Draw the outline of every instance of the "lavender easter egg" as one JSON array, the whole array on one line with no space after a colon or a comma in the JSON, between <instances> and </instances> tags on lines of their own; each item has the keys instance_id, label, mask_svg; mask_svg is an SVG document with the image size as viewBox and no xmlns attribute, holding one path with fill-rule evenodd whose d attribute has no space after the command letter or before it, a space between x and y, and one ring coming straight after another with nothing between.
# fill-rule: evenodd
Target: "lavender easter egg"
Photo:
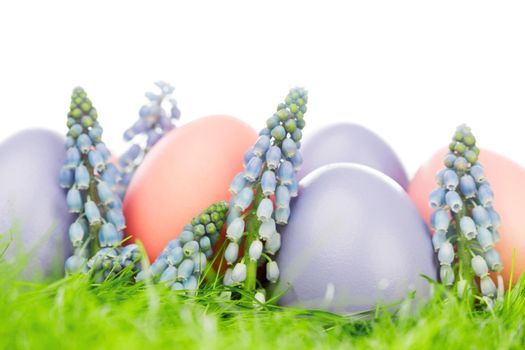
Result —
<instances>
[{"instance_id":1,"label":"lavender easter egg","mask_svg":"<svg viewBox=\"0 0 525 350\"><path fill-rule=\"evenodd\" d=\"M67 240L67 231L72 219L67 208L64 191L59 187L58 176L65 155L64 138L53 132L41 129L34 129L21 132L4 141L0 146L0 234L4 235L3 240L7 239L6 235L12 235L12 242L6 253L6 259L12 260L19 256L28 258L25 270L25 275L35 277L41 274L48 275L53 272L61 272L65 256L70 250L70 246Z\"/></svg>"},{"instance_id":2,"label":"lavender easter egg","mask_svg":"<svg viewBox=\"0 0 525 350\"><path fill-rule=\"evenodd\" d=\"M356 124L343 122L329 125L321 129L309 136L305 137L302 148L304 163L298 175L300 179L321 166L332 163L343 162L347 162L365 165L375 169L387 175L400 184L403 188L407 189L408 179L402 164L397 156L390 146L377 135L368 129Z\"/></svg>"},{"instance_id":3,"label":"lavender easter egg","mask_svg":"<svg viewBox=\"0 0 525 350\"><path fill-rule=\"evenodd\" d=\"M292 215L288 224L282 231L282 246L277 259L281 272L281 277L277 292L290 288L280 300L281 305L321 309L336 312L357 312L372 309L377 305L384 305L402 300L411 291L416 291L416 297L424 299L429 295L429 284L420 274L437 279L435 262L430 237L417 210L399 184L377 170L361 165L345 163L334 163L320 168L305 177L300 183L299 195L292 204Z\"/></svg>"}]
</instances>

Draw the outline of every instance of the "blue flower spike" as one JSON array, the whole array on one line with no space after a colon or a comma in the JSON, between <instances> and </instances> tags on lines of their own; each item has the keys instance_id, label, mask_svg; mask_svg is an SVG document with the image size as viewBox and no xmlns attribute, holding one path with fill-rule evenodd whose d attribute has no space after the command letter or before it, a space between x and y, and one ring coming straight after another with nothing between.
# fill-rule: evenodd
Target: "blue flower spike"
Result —
<instances>
[{"instance_id":1,"label":"blue flower spike","mask_svg":"<svg viewBox=\"0 0 525 350\"><path fill-rule=\"evenodd\" d=\"M122 181L119 181L118 192L122 199L136 170L140 165L145 156L165 134L175 128L175 121L180 119L180 112L175 99L171 96L175 88L163 80L154 83L160 91L158 93L148 92L145 95L149 101L139 109L139 119L129 128L125 131L123 136L124 140L132 143L127 151L119 159L120 170L122 174Z\"/></svg>"},{"instance_id":2,"label":"blue flower spike","mask_svg":"<svg viewBox=\"0 0 525 350\"><path fill-rule=\"evenodd\" d=\"M68 189L66 200L70 212L77 215L77 220L70 225L69 232L69 237L74 250L73 255L66 260L65 269L67 273L85 272L93 274L98 282L132 264L133 271L140 271L140 254L137 246L133 245L123 247L119 245L123 237L122 230L126 227L125 219L115 197L114 187L118 173L113 165L109 163L111 156L102 139L103 130L98 121L98 114L84 90L76 87L73 91L68 119L69 130L66 140L67 151L63 167L58 175L62 187Z\"/></svg>"},{"instance_id":3,"label":"blue flower spike","mask_svg":"<svg viewBox=\"0 0 525 350\"><path fill-rule=\"evenodd\" d=\"M227 222L226 237L229 241L224 254L225 263L230 266L223 277L223 283L228 286L235 285L242 287L250 296L259 293L257 287L262 285L265 281L257 281L258 269L266 270L266 280L271 283L278 282L279 270L276 262L270 256L277 254L281 245L281 237L277 230L277 225L286 225L291 214L290 205L291 199L300 193L296 174L302 164L302 157L300 147L308 98L307 91L302 88L292 88L283 102L278 105L275 113L267 120L266 125L260 132L259 137L253 146L245 153L244 162L243 182L238 175L234 177L230 189L232 196ZM436 201L438 206L445 203L444 193ZM239 249L240 245L245 247L243 255Z\"/></svg>"},{"instance_id":4,"label":"blue flower spike","mask_svg":"<svg viewBox=\"0 0 525 350\"><path fill-rule=\"evenodd\" d=\"M443 161L444 166L436 176L437 189L429 194L429 206L434 210L431 216L430 225L434 233L432 240L440 265L440 276L442 283L448 286L456 285L460 297L464 297L466 289L474 294L473 300L484 301L485 306L489 308L501 299L503 286L500 273L503 268L500 256L493 247L499 237L498 230L501 224L499 216L492 206L494 198L494 194L487 180L482 166L479 162L479 149L476 145L476 140L468 126L462 125L457 128ZM489 273L496 272L498 281L497 288ZM479 278L479 284L475 278Z\"/></svg>"}]
</instances>

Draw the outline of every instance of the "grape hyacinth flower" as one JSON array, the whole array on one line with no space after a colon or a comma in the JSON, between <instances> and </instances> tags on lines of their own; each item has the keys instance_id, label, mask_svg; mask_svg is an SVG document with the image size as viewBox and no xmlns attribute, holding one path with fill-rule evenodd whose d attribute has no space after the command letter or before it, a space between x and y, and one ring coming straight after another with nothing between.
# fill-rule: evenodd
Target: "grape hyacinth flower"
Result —
<instances>
[{"instance_id":1,"label":"grape hyacinth flower","mask_svg":"<svg viewBox=\"0 0 525 350\"><path fill-rule=\"evenodd\" d=\"M290 214L290 199L298 195L296 173L302 165L302 159L300 151L300 142L305 124L304 115L307 110L307 91L302 88L292 88L282 104L278 105L276 113L267 120L265 128L261 130L259 137L252 148L248 150L244 158L244 171L235 176L229 189L232 196L227 221L227 229L226 233L227 243L224 254L224 259L228 267L223 278L223 284L240 286L257 296L257 300L262 300L262 294L256 291L258 266L266 266L266 279L271 283L277 282L279 275L279 269L274 257L281 247L281 237L277 230L278 225L287 225ZM244 254L240 255L238 248L244 244Z\"/></svg>"},{"instance_id":2,"label":"grape hyacinth flower","mask_svg":"<svg viewBox=\"0 0 525 350\"><path fill-rule=\"evenodd\" d=\"M149 102L141 107L139 111L139 119L129 128L125 132L123 136L124 140L129 142L134 141L127 151L120 157L118 162L121 175L118 188L119 194L123 197L130 182L137 168L141 163L144 157L153 146L169 131L175 128L174 120L180 120L180 112L176 100L171 97L175 88L163 81L159 81L154 84L160 89L160 93L147 92L145 95Z\"/></svg>"},{"instance_id":3,"label":"grape hyacinth flower","mask_svg":"<svg viewBox=\"0 0 525 350\"><path fill-rule=\"evenodd\" d=\"M499 238L498 230L500 223L499 216L492 207L494 195L484 173L483 167L478 161L479 149L476 145L476 140L469 127L462 125L457 128L449 148L449 152L444 159L444 169L438 172L436 179L439 187L429 195L429 204L434 210L431 219L431 226L434 232L432 240L440 265L440 276L442 283L448 286L452 286L456 280L460 298L467 292L480 297L489 305L493 304L496 299L501 299L504 290L503 281L500 274L503 267L500 257L494 247ZM495 271L498 275L498 288L494 283L488 273ZM475 278L479 278L479 290Z\"/></svg>"},{"instance_id":4,"label":"grape hyacinth flower","mask_svg":"<svg viewBox=\"0 0 525 350\"><path fill-rule=\"evenodd\" d=\"M191 292L197 289L199 281L204 274L209 261L213 254L213 248L218 241L220 232L223 228L229 205L225 202L219 202L212 205L199 215L193 218L191 224L186 225L182 233L175 239L169 242L148 270L143 270L137 274L136 280L141 281L148 277L153 278L154 281L164 285L173 290L183 290Z\"/></svg>"},{"instance_id":5,"label":"grape hyacinth flower","mask_svg":"<svg viewBox=\"0 0 525 350\"><path fill-rule=\"evenodd\" d=\"M67 124L69 130L66 140L66 158L64 164L59 173L59 182L62 188L67 189L67 204L70 212L76 215L77 219L72 223L69 229L69 237L75 253L65 261L65 269L67 273L95 271L101 272L97 278L106 278L112 271L117 272L129 265L137 263L140 254L136 245L130 245L123 248L119 246L123 238L122 230L126 227L124 217L122 213L120 198L113 193L113 186L116 182L117 173L110 162L110 154L102 140L102 129L98 121L98 113L82 88L78 87L73 90L72 99Z\"/></svg>"}]
</instances>

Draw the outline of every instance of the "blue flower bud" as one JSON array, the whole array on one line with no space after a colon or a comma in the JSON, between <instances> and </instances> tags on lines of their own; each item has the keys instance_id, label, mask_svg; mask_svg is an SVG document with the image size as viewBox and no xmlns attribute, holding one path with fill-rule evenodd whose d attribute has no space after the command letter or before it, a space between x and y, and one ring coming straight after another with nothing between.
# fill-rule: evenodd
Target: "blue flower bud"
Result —
<instances>
[{"instance_id":1,"label":"blue flower bud","mask_svg":"<svg viewBox=\"0 0 525 350\"><path fill-rule=\"evenodd\" d=\"M101 141L103 131L101 127L97 124L98 125L94 125L89 131L88 134L90 138L93 143L96 143Z\"/></svg>"},{"instance_id":2,"label":"blue flower bud","mask_svg":"<svg viewBox=\"0 0 525 350\"><path fill-rule=\"evenodd\" d=\"M95 147L96 150L102 155L103 159L105 162L109 162L111 159L111 153L104 143L100 142L98 142Z\"/></svg>"},{"instance_id":3,"label":"blue flower bud","mask_svg":"<svg viewBox=\"0 0 525 350\"><path fill-rule=\"evenodd\" d=\"M173 266L168 266L161 275L160 278L159 283L164 284L168 286L170 286L174 283L175 283L177 275L177 268Z\"/></svg>"},{"instance_id":4,"label":"blue flower bud","mask_svg":"<svg viewBox=\"0 0 525 350\"><path fill-rule=\"evenodd\" d=\"M262 159L256 156L255 156L249 161L244 173L244 177L247 181L252 182L256 181L259 177L262 169L263 163Z\"/></svg>"},{"instance_id":5,"label":"blue flower bud","mask_svg":"<svg viewBox=\"0 0 525 350\"><path fill-rule=\"evenodd\" d=\"M436 173L435 177L436 183L440 186L444 186L444 173L449 169L444 168L442 169Z\"/></svg>"},{"instance_id":6,"label":"blue flower bud","mask_svg":"<svg viewBox=\"0 0 525 350\"><path fill-rule=\"evenodd\" d=\"M228 268L225 272L223 279L223 283L225 286L229 286L233 284L234 283L231 277L232 277L233 268Z\"/></svg>"},{"instance_id":7,"label":"blue flower bud","mask_svg":"<svg viewBox=\"0 0 525 350\"><path fill-rule=\"evenodd\" d=\"M488 275L480 279L480 285L481 293L485 296L492 298L496 296L497 291L496 286L491 278Z\"/></svg>"},{"instance_id":8,"label":"blue flower bud","mask_svg":"<svg viewBox=\"0 0 525 350\"><path fill-rule=\"evenodd\" d=\"M69 189L73 184L74 182L74 173L72 169L68 168L64 166L60 169L59 178L59 184L61 188Z\"/></svg>"},{"instance_id":9,"label":"blue flower bud","mask_svg":"<svg viewBox=\"0 0 525 350\"><path fill-rule=\"evenodd\" d=\"M238 242L241 238L244 232L245 224L244 220L241 218L237 218L232 221L232 222L227 228L226 234L226 238L233 242Z\"/></svg>"},{"instance_id":10,"label":"blue flower bud","mask_svg":"<svg viewBox=\"0 0 525 350\"><path fill-rule=\"evenodd\" d=\"M85 207L84 211L87 219L90 225L93 225L100 224L102 219L101 218L100 212L96 204L96 203L91 200L89 200L85 203Z\"/></svg>"},{"instance_id":11,"label":"blue flower bud","mask_svg":"<svg viewBox=\"0 0 525 350\"><path fill-rule=\"evenodd\" d=\"M292 164L288 161L284 161L279 167L278 174L279 181L281 185L289 185L293 183L294 172Z\"/></svg>"},{"instance_id":12,"label":"blue flower bud","mask_svg":"<svg viewBox=\"0 0 525 350\"><path fill-rule=\"evenodd\" d=\"M64 166L67 168L72 169L76 168L79 164L81 159L81 155L78 149L74 147L72 147L67 149L65 157Z\"/></svg>"},{"instance_id":13,"label":"blue flower bud","mask_svg":"<svg viewBox=\"0 0 525 350\"><path fill-rule=\"evenodd\" d=\"M468 240L471 240L477 237L478 231L476 230L476 226L474 222L471 217L465 216L460 219L460 227L463 234Z\"/></svg>"},{"instance_id":14,"label":"blue flower bud","mask_svg":"<svg viewBox=\"0 0 525 350\"><path fill-rule=\"evenodd\" d=\"M73 124L69 130L69 135L75 138L79 137L79 136L83 131L83 127L79 124L75 124L74 126Z\"/></svg>"},{"instance_id":15,"label":"blue flower bud","mask_svg":"<svg viewBox=\"0 0 525 350\"><path fill-rule=\"evenodd\" d=\"M503 269L503 265L499 254L495 249L490 249L485 252L484 256L487 263L491 271L495 271L499 272Z\"/></svg>"},{"instance_id":16,"label":"blue flower bud","mask_svg":"<svg viewBox=\"0 0 525 350\"><path fill-rule=\"evenodd\" d=\"M116 167L115 165L111 163L107 163L105 169L101 175L101 179L105 182L112 186L116 184L121 178L121 176L120 172Z\"/></svg>"},{"instance_id":17,"label":"blue flower bud","mask_svg":"<svg viewBox=\"0 0 525 350\"><path fill-rule=\"evenodd\" d=\"M109 222L113 224L117 229L118 231L122 231L126 228L126 224L124 215L123 215L121 210L117 209L110 209L107 214L107 218Z\"/></svg>"},{"instance_id":18,"label":"blue flower bud","mask_svg":"<svg viewBox=\"0 0 525 350\"><path fill-rule=\"evenodd\" d=\"M275 261L271 261L267 263L266 268L266 276L267 280L271 283L275 283L278 281L280 273L277 263Z\"/></svg>"},{"instance_id":19,"label":"blue flower bud","mask_svg":"<svg viewBox=\"0 0 525 350\"><path fill-rule=\"evenodd\" d=\"M179 265L177 273L177 280L183 282L187 280L193 273L194 269L194 263L192 259L184 259L180 265Z\"/></svg>"},{"instance_id":20,"label":"blue flower bud","mask_svg":"<svg viewBox=\"0 0 525 350\"><path fill-rule=\"evenodd\" d=\"M476 197L476 191L477 193L476 184L474 178L471 176L466 174L461 177L459 186L461 192L467 199Z\"/></svg>"},{"instance_id":21,"label":"blue flower bud","mask_svg":"<svg viewBox=\"0 0 525 350\"><path fill-rule=\"evenodd\" d=\"M479 165L473 165L470 169L470 173L474 178L477 183L482 183L486 181L483 168Z\"/></svg>"},{"instance_id":22,"label":"blue flower bud","mask_svg":"<svg viewBox=\"0 0 525 350\"><path fill-rule=\"evenodd\" d=\"M121 239L121 236L113 224L109 223L104 223L100 229L99 234L99 242L101 247L115 246L118 245Z\"/></svg>"},{"instance_id":23,"label":"blue flower bud","mask_svg":"<svg viewBox=\"0 0 525 350\"><path fill-rule=\"evenodd\" d=\"M494 243L495 243L499 242L501 237L500 236L498 231L493 229L491 232L492 234L492 239Z\"/></svg>"},{"instance_id":24,"label":"blue flower bud","mask_svg":"<svg viewBox=\"0 0 525 350\"><path fill-rule=\"evenodd\" d=\"M299 171L303 163L303 158L301 152L297 151L294 156L290 159L293 166L293 168L296 172Z\"/></svg>"},{"instance_id":25,"label":"blue flower bud","mask_svg":"<svg viewBox=\"0 0 525 350\"><path fill-rule=\"evenodd\" d=\"M209 237L207 236L205 236L201 238L199 242L200 249L203 251L206 251L211 249L211 242Z\"/></svg>"},{"instance_id":26,"label":"blue flower bud","mask_svg":"<svg viewBox=\"0 0 525 350\"><path fill-rule=\"evenodd\" d=\"M485 228L490 228L492 225L488 211L482 206L477 206L472 209L472 215L475 222L478 226Z\"/></svg>"},{"instance_id":27,"label":"blue flower bud","mask_svg":"<svg viewBox=\"0 0 525 350\"><path fill-rule=\"evenodd\" d=\"M194 261L194 273L199 274L204 273L205 270L207 265L207 259L204 253L200 252L201 253L196 254L193 259Z\"/></svg>"},{"instance_id":28,"label":"blue flower bud","mask_svg":"<svg viewBox=\"0 0 525 350\"><path fill-rule=\"evenodd\" d=\"M89 188L90 178L90 176L87 168L83 165L80 165L76 168L75 173L75 184L77 188L81 190L85 190Z\"/></svg>"},{"instance_id":29,"label":"blue flower bud","mask_svg":"<svg viewBox=\"0 0 525 350\"><path fill-rule=\"evenodd\" d=\"M271 170L265 170L263 174L261 180L261 185L262 191L265 196L269 196L274 194L276 186L276 178L275 173Z\"/></svg>"},{"instance_id":30,"label":"blue flower bud","mask_svg":"<svg viewBox=\"0 0 525 350\"><path fill-rule=\"evenodd\" d=\"M472 259L471 261L471 265L474 272L478 277L484 277L489 274L487 273L489 272L487 264L484 258L478 255L475 255Z\"/></svg>"},{"instance_id":31,"label":"blue flower bud","mask_svg":"<svg viewBox=\"0 0 525 350\"><path fill-rule=\"evenodd\" d=\"M244 177L244 173L242 172L236 175L232 181L232 182L229 188L229 192L234 195L238 194L245 186L246 184L246 180Z\"/></svg>"},{"instance_id":32,"label":"blue flower bud","mask_svg":"<svg viewBox=\"0 0 525 350\"><path fill-rule=\"evenodd\" d=\"M282 148L282 152L286 158L291 158L295 156L297 152L297 148L295 143L292 139L287 138L283 140L281 148Z\"/></svg>"},{"instance_id":33,"label":"blue flower bud","mask_svg":"<svg viewBox=\"0 0 525 350\"><path fill-rule=\"evenodd\" d=\"M288 208L289 206L291 197L289 191L287 187L280 184L277 188L276 193L275 200L277 208Z\"/></svg>"},{"instance_id":34,"label":"blue flower bud","mask_svg":"<svg viewBox=\"0 0 525 350\"><path fill-rule=\"evenodd\" d=\"M495 210L491 208L487 208L492 225L492 226L494 230L498 230L501 226L501 220L499 215Z\"/></svg>"},{"instance_id":35,"label":"blue flower bud","mask_svg":"<svg viewBox=\"0 0 525 350\"><path fill-rule=\"evenodd\" d=\"M431 192L429 198L429 206L432 208L437 208L443 206L445 203L445 195L446 191L445 189L440 187Z\"/></svg>"},{"instance_id":36,"label":"blue flower bud","mask_svg":"<svg viewBox=\"0 0 525 350\"><path fill-rule=\"evenodd\" d=\"M114 195L113 202L109 203L109 208L116 209L122 209L122 202L120 198L121 197L115 196Z\"/></svg>"},{"instance_id":37,"label":"blue flower bud","mask_svg":"<svg viewBox=\"0 0 525 350\"><path fill-rule=\"evenodd\" d=\"M454 191L458 185L459 184L459 180L458 176L455 171L451 170L446 170L443 175L444 186L450 191Z\"/></svg>"},{"instance_id":38,"label":"blue flower bud","mask_svg":"<svg viewBox=\"0 0 525 350\"><path fill-rule=\"evenodd\" d=\"M249 250L249 254L250 260L254 261L258 261L260 258L262 254L263 246L262 242L259 240L254 240L250 245Z\"/></svg>"},{"instance_id":39,"label":"blue flower bud","mask_svg":"<svg viewBox=\"0 0 525 350\"><path fill-rule=\"evenodd\" d=\"M284 225L288 223L288 221L290 214L290 208L288 207L284 207L286 208L277 208L275 211L275 222L280 225Z\"/></svg>"},{"instance_id":40,"label":"blue flower bud","mask_svg":"<svg viewBox=\"0 0 525 350\"><path fill-rule=\"evenodd\" d=\"M191 231L185 230L179 235L179 239L182 244L184 244L186 243L194 240L194 233Z\"/></svg>"},{"instance_id":41,"label":"blue flower bud","mask_svg":"<svg viewBox=\"0 0 525 350\"><path fill-rule=\"evenodd\" d=\"M296 176L294 176L291 184L287 186L291 197L297 197L298 195L299 185Z\"/></svg>"},{"instance_id":42,"label":"blue flower bud","mask_svg":"<svg viewBox=\"0 0 525 350\"><path fill-rule=\"evenodd\" d=\"M230 206L230 209L228 213L226 221L226 225L229 226L235 219L240 217L242 213L242 211L241 209Z\"/></svg>"},{"instance_id":43,"label":"blue flower bud","mask_svg":"<svg viewBox=\"0 0 525 350\"><path fill-rule=\"evenodd\" d=\"M147 139L146 148L149 149L152 147L161 139L163 135L155 130L150 130L147 134Z\"/></svg>"},{"instance_id":44,"label":"blue flower bud","mask_svg":"<svg viewBox=\"0 0 525 350\"><path fill-rule=\"evenodd\" d=\"M254 192L253 194L253 189L250 187L245 187L235 196L234 201L234 207L239 209L242 211L246 210L251 204L253 200Z\"/></svg>"},{"instance_id":45,"label":"blue flower bud","mask_svg":"<svg viewBox=\"0 0 525 350\"><path fill-rule=\"evenodd\" d=\"M432 237L432 241L434 249L435 253L436 252L440 249L443 244L443 243L447 241L447 235L446 231L438 230L440 231L436 231Z\"/></svg>"},{"instance_id":46,"label":"blue flower bud","mask_svg":"<svg viewBox=\"0 0 525 350\"><path fill-rule=\"evenodd\" d=\"M191 292L195 291L198 287L198 281L196 277L192 275L193 276L189 276L187 280L183 283L184 289L190 292Z\"/></svg>"},{"instance_id":47,"label":"blue flower bud","mask_svg":"<svg viewBox=\"0 0 525 350\"><path fill-rule=\"evenodd\" d=\"M74 138L70 136L67 136L66 138L65 145L66 149L68 149L75 146L76 144L76 142Z\"/></svg>"},{"instance_id":48,"label":"blue flower bud","mask_svg":"<svg viewBox=\"0 0 525 350\"><path fill-rule=\"evenodd\" d=\"M449 207L453 212L458 213L462 210L463 206L463 204L459 195L456 191L448 191L446 194L445 199L446 197L446 202Z\"/></svg>"},{"instance_id":49,"label":"blue flower bud","mask_svg":"<svg viewBox=\"0 0 525 350\"><path fill-rule=\"evenodd\" d=\"M262 199L258 206L256 214L259 220L264 222L269 220L272 218L273 210L273 205L272 201L268 198L263 198L265 199Z\"/></svg>"},{"instance_id":50,"label":"blue flower bud","mask_svg":"<svg viewBox=\"0 0 525 350\"><path fill-rule=\"evenodd\" d=\"M274 139L278 141L282 141L286 136L286 131L283 126L279 125L278 125L271 130L271 135Z\"/></svg>"},{"instance_id":51,"label":"blue flower bud","mask_svg":"<svg viewBox=\"0 0 525 350\"><path fill-rule=\"evenodd\" d=\"M189 241L184 244L183 249L184 254L186 257L190 257L199 252L199 246L197 242L195 241Z\"/></svg>"},{"instance_id":52,"label":"blue flower bud","mask_svg":"<svg viewBox=\"0 0 525 350\"><path fill-rule=\"evenodd\" d=\"M239 246L235 241L231 241L226 248L224 253L224 257L229 266L233 264L233 263L237 261L238 257L239 250Z\"/></svg>"},{"instance_id":53,"label":"blue flower bud","mask_svg":"<svg viewBox=\"0 0 525 350\"><path fill-rule=\"evenodd\" d=\"M261 291L259 291L255 294L254 298L257 302L261 304L265 304L266 302L266 298L265 294ZM254 304L257 305L257 303Z\"/></svg>"},{"instance_id":54,"label":"blue flower bud","mask_svg":"<svg viewBox=\"0 0 525 350\"><path fill-rule=\"evenodd\" d=\"M297 129L293 131L291 135L292 139L296 142L299 142L302 138L302 131L299 129ZM299 147L298 147L296 148L301 148Z\"/></svg>"},{"instance_id":55,"label":"blue flower bud","mask_svg":"<svg viewBox=\"0 0 525 350\"><path fill-rule=\"evenodd\" d=\"M168 266L166 259L158 257L155 261L150 267L151 274L154 276L159 276Z\"/></svg>"},{"instance_id":56,"label":"blue flower bud","mask_svg":"<svg viewBox=\"0 0 525 350\"><path fill-rule=\"evenodd\" d=\"M123 247L120 253L119 258L119 262L124 265L124 261L135 261L136 257L140 256L140 252L137 245L135 244L130 244L124 247Z\"/></svg>"},{"instance_id":57,"label":"blue flower bud","mask_svg":"<svg viewBox=\"0 0 525 350\"><path fill-rule=\"evenodd\" d=\"M452 267L449 265L442 265L440 268L440 278L443 283L447 286L451 286L453 284L455 276Z\"/></svg>"},{"instance_id":58,"label":"blue flower bud","mask_svg":"<svg viewBox=\"0 0 525 350\"><path fill-rule=\"evenodd\" d=\"M65 270L67 274L71 274L75 273L80 272L82 268L85 264L86 263L86 259L82 257L74 255L68 258L65 263Z\"/></svg>"},{"instance_id":59,"label":"blue flower bud","mask_svg":"<svg viewBox=\"0 0 525 350\"><path fill-rule=\"evenodd\" d=\"M82 211L83 207L82 197L80 191L77 189L73 187L68 192L66 198L66 202L70 213L79 213Z\"/></svg>"},{"instance_id":60,"label":"blue flower bud","mask_svg":"<svg viewBox=\"0 0 525 350\"><path fill-rule=\"evenodd\" d=\"M258 157L261 158L267 151L270 146L270 137L266 135L261 135L257 140L254 146L253 147L253 154Z\"/></svg>"},{"instance_id":61,"label":"blue flower bud","mask_svg":"<svg viewBox=\"0 0 525 350\"><path fill-rule=\"evenodd\" d=\"M88 135L84 134L81 134L77 139L77 143L76 141L77 146L81 153L86 154L88 153L91 148L92 144L92 140L91 139Z\"/></svg>"},{"instance_id":62,"label":"blue flower bud","mask_svg":"<svg viewBox=\"0 0 525 350\"><path fill-rule=\"evenodd\" d=\"M280 123L279 117L276 115L274 115L268 119L267 120L266 122L267 128L271 130L272 129L279 125Z\"/></svg>"},{"instance_id":63,"label":"blue flower bud","mask_svg":"<svg viewBox=\"0 0 525 350\"><path fill-rule=\"evenodd\" d=\"M253 150L251 147L245 154L243 158L243 166L246 167L247 167L248 163L254 156Z\"/></svg>"},{"instance_id":64,"label":"blue flower bud","mask_svg":"<svg viewBox=\"0 0 525 350\"><path fill-rule=\"evenodd\" d=\"M503 278L502 276L498 274L497 279L497 299L501 302L505 301L504 300L504 296L505 290Z\"/></svg>"},{"instance_id":65,"label":"blue flower bud","mask_svg":"<svg viewBox=\"0 0 525 350\"><path fill-rule=\"evenodd\" d=\"M185 288L183 284L179 282L176 282L172 285L171 290L174 291L180 291L185 290Z\"/></svg>"},{"instance_id":66,"label":"blue flower bud","mask_svg":"<svg viewBox=\"0 0 525 350\"><path fill-rule=\"evenodd\" d=\"M99 198L104 205L108 205L110 203L114 201L114 197L113 192L109 186L105 183L105 182L101 181L97 184L97 193L99 197Z\"/></svg>"},{"instance_id":67,"label":"blue flower bud","mask_svg":"<svg viewBox=\"0 0 525 350\"><path fill-rule=\"evenodd\" d=\"M432 213L430 220L430 223L432 228L437 231L442 231L446 232L447 231L450 224L450 218L448 212L442 209L438 209Z\"/></svg>"},{"instance_id":68,"label":"blue flower bud","mask_svg":"<svg viewBox=\"0 0 525 350\"><path fill-rule=\"evenodd\" d=\"M179 246L175 247L167 253L166 260L166 261L169 265L176 266L183 260L184 256L183 248Z\"/></svg>"},{"instance_id":69,"label":"blue flower bud","mask_svg":"<svg viewBox=\"0 0 525 350\"><path fill-rule=\"evenodd\" d=\"M69 229L69 237L72 244L75 248L79 247L82 245L86 231L85 233L83 226L78 222L73 222L75 223L72 223Z\"/></svg>"},{"instance_id":70,"label":"blue flower bud","mask_svg":"<svg viewBox=\"0 0 525 350\"><path fill-rule=\"evenodd\" d=\"M455 162L457 157L452 153L449 153L445 156L444 161L444 165L448 168L453 168L454 166L454 162Z\"/></svg>"},{"instance_id":71,"label":"blue flower bud","mask_svg":"<svg viewBox=\"0 0 525 350\"><path fill-rule=\"evenodd\" d=\"M454 259L454 249L452 245L449 241L445 241L441 246L438 253L438 259L441 265L451 265Z\"/></svg>"},{"instance_id":72,"label":"blue flower bud","mask_svg":"<svg viewBox=\"0 0 525 350\"><path fill-rule=\"evenodd\" d=\"M269 254L273 254L277 253L281 246L281 235L277 232L276 232L268 238L265 243L264 247L265 251Z\"/></svg>"},{"instance_id":73,"label":"blue flower bud","mask_svg":"<svg viewBox=\"0 0 525 350\"><path fill-rule=\"evenodd\" d=\"M468 163L466 159L463 157L457 157L457 158L454 163L454 168L459 172L464 172L466 171L468 167Z\"/></svg>"},{"instance_id":74,"label":"blue flower bud","mask_svg":"<svg viewBox=\"0 0 525 350\"><path fill-rule=\"evenodd\" d=\"M270 219L266 221L263 221L259 228L259 237L263 240L267 240L271 237L277 232L276 229L276 224L274 220Z\"/></svg>"},{"instance_id":75,"label":"blue flower bud","mask_svg":"<svg viewBox=\"0 0 525 350\"><path fill-rule=\"evenodd\" d=\"M96 150L90 150L88 154L88 160L91 165L96 171L100 173L105 167L105 163L103 158L101 154Z\"/></svg>"},{"instance_id":76,"label":"blue flower bud","mask_svg":"<svg viewBox=\"0 0 525 350\"><path fill-rule=\"evenodd\" d=\"M233 282L233 283L238 284L242 283L245 281L247 272L246 265L242 262L238 262L235 266L232 271L231 278Z\"/></svg>"},{"instance_id":77,"label":"blue flower bud","mask_svg":"<svg viewBox=\"0 0 525 350\"><path fill-rule=\"evenodd\" d=\"M273 170L277 169L279 167L281 158L281 151L279 147L275 146L271 146L267 152L266 155L266 161L268 169Z\"/></svg>"},{"instance_id":78,"label":"blue flower bud","mask_svg":"<svg viewBox=\"0 0 525 350\"><path fill-rule=\"evenodd\" d=\"M492 233L487 228L479 227L478 231L477 240L484 251L486 251L494 247L494 242Z\"/></svg>"},{"instance_id":79,"label":"blue flower bud","mask_svg":"<svg viewBox=\"0 0 525 350\"><path fill-rule=\"evenodd\" d=\"M478 191L478 199L483 207L492 207L493 203L493 193L490 187L487 183L484 183L479 186Z\"/></svg>"}]
</instances>

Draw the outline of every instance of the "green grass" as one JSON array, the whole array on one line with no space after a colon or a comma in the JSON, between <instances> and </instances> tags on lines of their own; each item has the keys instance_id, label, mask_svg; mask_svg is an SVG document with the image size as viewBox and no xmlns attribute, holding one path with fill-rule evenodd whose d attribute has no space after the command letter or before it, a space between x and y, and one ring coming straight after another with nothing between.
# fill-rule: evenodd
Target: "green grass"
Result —
<instances>
[{"instance_id":1,"label":"green grass","mask_svg":"<svg viewBox=\"0 0 525 350\"><path fill-rule=\"evenodd\" d=\"M412 309L410 300L401 303L400 311L393 315L379 309L370 314L340 316L325 312L271 307L261 310L220 300L217 288L205 287L198 296L190 297L175 294L155 285L128 285L125 276L99 284L93 284L84 276L72 276L52 282L33 283L21 282L16 265L0 262L0 349L103 349L152 349L156 348L197 349L300 349L304 348L323 349L351 348L364 349L524 349L525 343L525 281L519 282L506 296L505 302L492 311L473 311L467 302L459 300L436 284L432 300L417 310Z\"/></svg>"}]
</instances>

